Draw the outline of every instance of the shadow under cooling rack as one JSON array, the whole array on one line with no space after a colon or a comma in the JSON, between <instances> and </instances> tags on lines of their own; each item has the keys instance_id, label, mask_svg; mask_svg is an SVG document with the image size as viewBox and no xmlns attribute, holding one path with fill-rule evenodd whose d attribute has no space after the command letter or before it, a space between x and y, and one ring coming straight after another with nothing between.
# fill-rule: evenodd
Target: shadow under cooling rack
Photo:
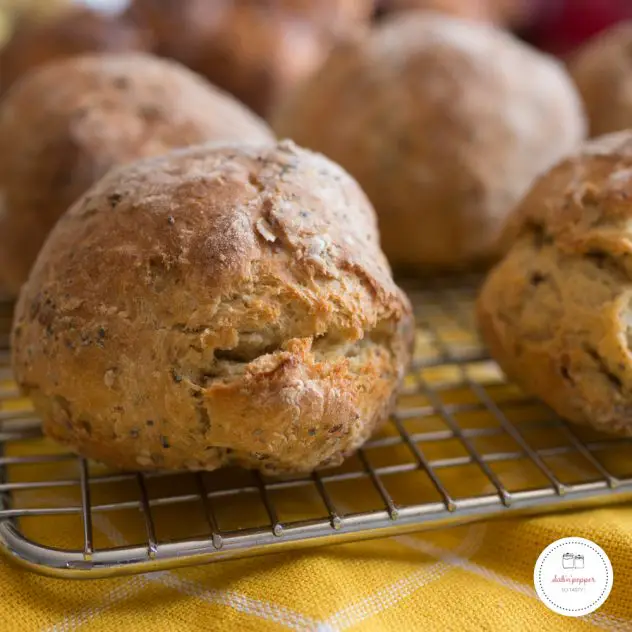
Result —
<instances>
[{"instance_id":1,"label":"shadow under cooling rack","mask_svg":"<svg viewBox=\"0 0 632 632\"><path fill-rule=\"evenodd\" d=\"M65 577L84 578L150 571L229 558L370 538L525 512L553 511L632 498L632 468L630 440L602 435L590 429L568 425L508 382L486 354L476 334L473 313L475 285L431 287L408 286L417 319L415 356L392 419L356 455L337 468L324 469L309 476L275 479L244 470L228 469L210 473L121 473L80 458L41 436L40 424L27 401L21 399L11 379L7 346L11 307L0 306L0 546L6 553L35 571Z\"/></svg>"}]
</instances>

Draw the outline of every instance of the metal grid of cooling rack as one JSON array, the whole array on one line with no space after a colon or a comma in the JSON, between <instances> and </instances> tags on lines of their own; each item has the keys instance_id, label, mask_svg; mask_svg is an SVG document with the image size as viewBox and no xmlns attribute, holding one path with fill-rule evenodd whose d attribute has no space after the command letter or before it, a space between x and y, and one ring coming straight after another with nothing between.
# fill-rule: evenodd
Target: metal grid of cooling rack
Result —
<instances>
[{"instance_id":1,"label":"metal grid of cooling rack","mask_svg":"<svg viewBox=\"0 0 632 632\"><path fill-rule=\"evenodd\" d=\"M41 437L39 421L18 394L10 379L7 335L0 341L0 438L0 546L16 560L36 571L57 576L88 578L157 570L176 566L395 534L522 512L548 511L632 498L632 469L629 465L630 440L600 435L592 430L569 426L506 382L485 353L476 335L473 314L474 284L406 286L416 309L416 353L394 415L382 431L341 467L314 472L311 476L271 479L255 473L227 470L206 474L126 473L111 471L65 451ZM118 539L105 537L100 531L104 517L119 528ZM10 319L10 305L0 306L0 330L7 331Z\"/></svg>"}]
</instances>

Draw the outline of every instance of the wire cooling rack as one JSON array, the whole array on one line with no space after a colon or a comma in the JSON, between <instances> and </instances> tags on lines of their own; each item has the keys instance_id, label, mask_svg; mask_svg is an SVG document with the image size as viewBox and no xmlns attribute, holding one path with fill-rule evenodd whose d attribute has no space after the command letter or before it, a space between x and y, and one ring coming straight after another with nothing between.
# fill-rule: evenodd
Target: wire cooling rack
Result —
<instances>
[{"instance_id":1,"label":"wire cooling rack","mask_svg":"<svg viewBox=\"0 0 632 632\"><path fill-rule=\"evenodd\" d=\"M0 336L0 477L0 546L13 558L35 571L57 576L87 578L154 570L276 551L369 538L524 512L548 511L622 500L632 497L632 465L630 440L601 435L589 429L567 425L506 381L480 345L473 318L474 284L453 287L444 284L431 288L408 285L417 320L415 356L395 413L383 430L340 467L320 470L309 476L274 479L243 470L229 469L211 473L121 473L76 456L41 436L40 423L11 380L7 334ZM0 306L0 332L8 331L11 314L9 305Z\"/></svg>"}]
</instances>

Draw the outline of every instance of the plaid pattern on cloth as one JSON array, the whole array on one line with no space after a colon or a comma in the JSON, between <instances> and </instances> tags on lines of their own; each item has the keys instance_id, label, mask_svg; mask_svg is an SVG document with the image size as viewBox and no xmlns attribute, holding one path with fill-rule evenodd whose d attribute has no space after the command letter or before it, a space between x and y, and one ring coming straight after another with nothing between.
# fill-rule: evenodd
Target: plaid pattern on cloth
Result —
<instances>
[{"instance_id":1,"label":"plaid pattern on cloth","mask_svg":"<svg viewBox=\"0 0 632 632\"><path fill-rule=\"evenodd\" d=\"M622 632L632 630L632 508L623 506L528 519L480 523L428 533L220 563L192 568L109 580L67 581L34 575L4 561L0 562L0 614L3 630L10 632L85 630L149 632L183 630L243 631L290 630L329 632L340 630L392 631L423 630L495 631L500 630L522 632L526 630L567 631L598 629ZM600 544L613 562L614 587L606 604L599 611L579 619L565 618L546 609L537 599L532 582L533 567L541 550L553 540L570 535L588 538ZM124 543L124 534L106 517L98 516L94 526L116 545ZM58 529L62 534L66 526L61 518Z\"/></svg>"}]
</instances>

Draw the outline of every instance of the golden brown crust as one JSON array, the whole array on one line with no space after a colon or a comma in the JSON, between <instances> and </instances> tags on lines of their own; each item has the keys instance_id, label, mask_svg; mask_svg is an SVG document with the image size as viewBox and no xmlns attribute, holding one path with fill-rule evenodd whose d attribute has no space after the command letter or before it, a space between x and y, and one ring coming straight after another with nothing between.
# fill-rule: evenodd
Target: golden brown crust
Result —
<instances>
[{"instance_id":1,"label":"golden brown crust","mask_svg":"<svg viewBox=\"0 0 632 632\"><path fill-rule=\"evenodd\" d=\"M632 20L618 25L592 39L579 50L570 61L569 69L584 101L589 121L591 136L597 136L632 128Z\"/></svg>"},{"instance_id":2,"label":"golden brown crust","mask_svg":"<svg viewBox=\"0 0 632 632\"><path fill-rule=\"evenodd\" d=\"M277 113L273 121L278 133L326 154L349 170L363 187L378 211L383 247L393 266L420 271L431 267L463 268L496 256L499 227L513 206L529 187L534 177L577 146L584 136L584 123L579 98L561 65L494 28L427 12L412 12L385 22L369 38L339 48L318 72Z\"/></svg>"},{"instance_id":3,"label":"golden brown crust","mask_svg":"<svg viewBox=\"0 0 632 632\"><path fill-rule=\"evenodd\" d=\"M49 434L89 456L125 468L172 468L211 469L236 462L270 472L308 471L327 463L336 463L359 446L386 417L409 356L411 313L407 299L394 283L379 245L374 212L359 187L344 171L324 158L286 142L273 146L196 147L112 171L65 214L47 241L17 307L13 337L14 369L17 380L34 399Z\"/></svg>"},{"instance_id":4,"label":"golden brown crust","mask_svg":"<svg viewBox=\"0 0 632 632\"><path fill-rule=\"evenodd\" d=\"M272 140L272 135L265 123L239 103L179 64L142 54L90 55L52 63L22 79L0 104L0 206L5 210L0 212L0 284L14 294L19 290L46 236L58 218L72 203L110 168L139 158L163 154L171 149L207 141Z\"/></svg>"},{"instance_id":5,"label":"golden brown crust","mask_svg":"<svg viewBox=\"0 0 632 632\"><path fill-rule=\"evenodd\" d=\"M632 434L632 356L631 352L632 246L630 223L632 216L632 133L623 132L598 139L586 144L578 155L562 162L537 182L518 210L507 231L506 239L513 244L504 260L492 271L483 288L478 301L478 315L482 333L493 355L509 376L531 393L540 397L566 419L579 423L590 424L602 430Z\"/></svg>"},{"instance_id":6,"label":"golden brown crust","mask_svg":"<svg viewBox=\"0 0 632 632\"><path fill-rule=\"evenodd\" d=\"M148 26L155 39L158 53L176 59L236 96L259 114L266 115L277 101L319 66L335 41L369 22L373 0L269 0L265 2L234 2L230 0L183 0L173 3L165 3L154 0L135 0L131 13L139 23Z\"/></svg>"}]
</instances>

